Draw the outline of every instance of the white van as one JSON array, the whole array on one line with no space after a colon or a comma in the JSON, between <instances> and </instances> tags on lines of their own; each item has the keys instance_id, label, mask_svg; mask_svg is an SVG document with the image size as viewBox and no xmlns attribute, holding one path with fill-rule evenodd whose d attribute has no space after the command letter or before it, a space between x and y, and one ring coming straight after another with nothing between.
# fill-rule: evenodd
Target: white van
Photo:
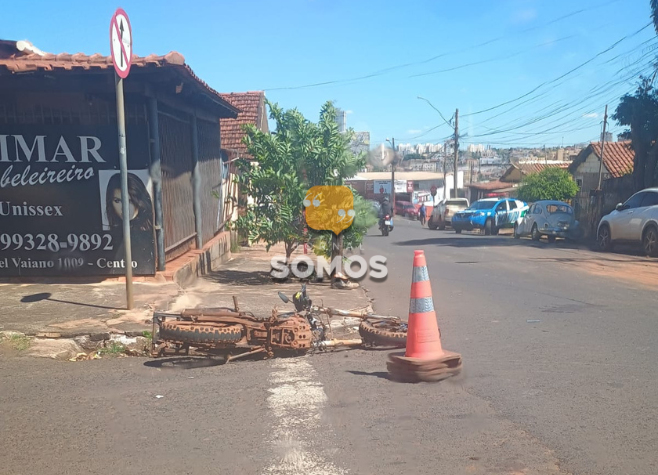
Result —
<instances>
[{"instance_id":1,"label":"white van","mask_svg":"<svg viewBox=\"0 0 658 475\"><path fill-rule=\"evenodd\" d=\"M469 207L469 201L465 198L451 198L446 200L442 200L438 205L433 208L432 214L428 222L428 227L434 230L436 229L445 230L446 226L451 226L451 217L457 212L465 209Z\"/></svg>"}]
</instances>

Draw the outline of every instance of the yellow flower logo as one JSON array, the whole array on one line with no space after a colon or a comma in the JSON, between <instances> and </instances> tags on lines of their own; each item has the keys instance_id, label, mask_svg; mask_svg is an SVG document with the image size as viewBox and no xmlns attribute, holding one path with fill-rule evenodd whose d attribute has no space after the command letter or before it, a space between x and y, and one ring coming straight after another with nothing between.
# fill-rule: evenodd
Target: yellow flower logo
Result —
<instances>
[{"instance_id":1,"label":"yellow flower logo","mask_svg":"<svg viewBox=\"0 0 658 475\"><path fill-rule=\"evenodd\" d=\"M303 204L306 209L306 221L308 226L316 230L330 230L337 235L342 231L350 227L353 222L355 216L354 203L354 198L351 190L344 186L313 186L306 194Z\"/></svg>"}]
</instances>

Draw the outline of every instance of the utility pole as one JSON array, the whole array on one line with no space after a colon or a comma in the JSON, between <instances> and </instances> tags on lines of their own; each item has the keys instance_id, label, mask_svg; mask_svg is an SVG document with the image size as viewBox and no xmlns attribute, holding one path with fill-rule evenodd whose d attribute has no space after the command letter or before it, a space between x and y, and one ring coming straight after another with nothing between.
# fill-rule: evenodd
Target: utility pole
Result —
<instances>
[{"instance_id":1,"label":"utility pole","mask_svg":"<svg viewBox=\"0 0 658 475\"><path fill-rule=\"evenodd\" d=\"M606 129L608 113L607 115L608 104L605 108L603 127L603 130L601 138L601 151L599 171L599 177L598 186L595 191L596 201L596 206L594 211L591 215L590 230L591 234L596 232L596 226L600 219L603 201L603 193L601 189L602 183L602 175L604 155Z\"/></svg>"},{"instance_id":2,"label":"utility pole","mask_svg":"<svg viewBox=\"0 0 658 475\"><path fill-rule=\"evenodd\" d=\"M448 199L447 190L447 183L446 179L447 175L447 161L448 157L446 152L443 157L443 181L444 185L443 186L443 196L444 200Z\"/></svg>"},{"instance_id":3,"label":"utility pole","mask_svg":"<svg viewBox=\"0 0 658 475\"><path fill-rule=\"evenodd\" d=\"M602 138L601 145L601 152L599 172L598 190L600 190L602 185L602 175L603 163L605 143L606 131L607 119L608 115L607 111L608 109L608 105L606 105L605 110L603 126Z\"/></svg>"},{"instance_id":4,"label":"utility pole","mask_svg":"<svg viewBox=\"0 0 658 475\"><path fill-rule=\"evenodd\" d=\"M458 169L459 147L459 118L458 109L456 109L455 118L455 147L454 170L454 178L453 182L454 186L454 190L453 190L455 199L457 197L458 181Z\"/></svg>"},{"instance_id":5,"label":"utility pole","mask_svg":"<svg viewBox=\"0 0 658 475\"><path fill-rule=\"evenodd\" d=\"M395 140L396 139L392 138L393 158L391 165L391 199L392 211L395 215L395 172L396 160L397 156L396 155Z\"/></svg>"},{"instance_id":6,"label":"utility pole","mask_svg":"<svg viewBox=\"0 0 658 475\"><path fill-rule=\"evenodd\" d=\"M390 142L392 146L393 150L393 158L391 162L391 204L393 216L395 213L395 170L396 160L397 156L395 146L395 140L393 137L390 141L387 137L386 141Z\"/></svg>"}]
</instances>

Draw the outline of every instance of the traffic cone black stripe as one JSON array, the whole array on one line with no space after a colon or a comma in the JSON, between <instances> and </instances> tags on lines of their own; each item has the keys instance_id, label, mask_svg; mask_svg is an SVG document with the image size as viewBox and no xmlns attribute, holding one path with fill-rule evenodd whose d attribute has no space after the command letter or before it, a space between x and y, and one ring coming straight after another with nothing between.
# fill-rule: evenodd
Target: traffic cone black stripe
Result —
<instances>
[{"instance_id":1,"label":"traffic cone black stripe","mask_svg":"<svg viewBox=\"0 0 658 475\"><path fill-rule=\"evenodd\" d=\"M411 314L417 314L421 313L434 312L433 300L432 297L426 297L424 298L420 298L410 299L410 303L409 312Z\"/></svg>"}]
</instances>

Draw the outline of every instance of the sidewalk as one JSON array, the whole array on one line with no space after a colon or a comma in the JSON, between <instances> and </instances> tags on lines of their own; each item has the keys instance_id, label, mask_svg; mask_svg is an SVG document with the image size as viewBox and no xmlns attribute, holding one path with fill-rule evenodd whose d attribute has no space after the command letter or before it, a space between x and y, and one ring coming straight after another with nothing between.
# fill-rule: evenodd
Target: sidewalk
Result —
<instances>
[{"instance_id":1,"label":"sidewalk","mask_svg":"<svg viewBox=\"0 0 658 475\"><path fill-rule=\"evenodd\" d=\"M0 331L17 331L32 336L42 332L59 333L64 336L111 332L119 333L144 330L150 322L153 309L177 297L179 290L178 285L173 283L134 283L134 306L132 311L126 311L125 283L114 281L92 283L79 283L63 284L59 283L17 284L0 284L0 308L4 309L0 316Z\"/></svg>"},{"instance_id":2,"label":"sidewalk","mask_svg":"<svg viewBox=\"0 0 658 475\"><path fill-rule=\"evenodd\" d=\"M273 282L270 278L270 259L283 252L283 247L276 246L268 253L261 244L250 248L243 248L218 270L202 277L185 289L172 282L152 283L134 282L134 308L130 311L125 310L125 283L114 281L96 283L48 284L0 284L0 307L4 310L0 316L0 332L14 331L37 337L70 339L90 335L107 340L110 334L135 336L152 329L152 314L154 310L177 312L187 308L204 307L233 307L233 296L237 297L240 309L264 317L271 315L274 305L283 311L293 310L292 303L285 304L278 296L279 290L290 297L301 288L301 282L295 279L283 284ZM364 289L344 290L331 289L328 281L323 283L307 283L307 293L315 304L350 310L364 310L369 308L369 301ZM358 319L343 319L333 318L332 325L338 336L357 332Z\"/></svg>"}]
</instances>

